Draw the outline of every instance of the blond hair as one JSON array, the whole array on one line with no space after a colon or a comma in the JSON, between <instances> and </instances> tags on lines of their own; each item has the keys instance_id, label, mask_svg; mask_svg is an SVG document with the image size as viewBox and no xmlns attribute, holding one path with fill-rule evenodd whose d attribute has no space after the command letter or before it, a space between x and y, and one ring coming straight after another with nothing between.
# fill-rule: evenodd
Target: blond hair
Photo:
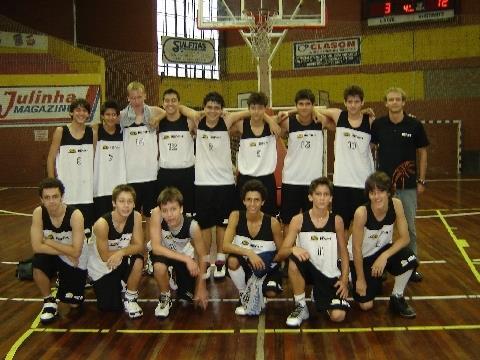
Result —
<instances>
[{"instance_id":1,"label":"blond hair","mask_svg":"<svg viewBox=\"0 0 480 360\"><path fill-rule=\"evenodd\" d=\"M387 95L392 92L401 94L402 98L402 101L406 101L407 98L406 93L402 88L398 87L391 87L387 89L384 96L384 101L387 101Z\"/></svg>"},{"instance_id":2,"label":"blond hair","mask_svg":"<svg viewBox=\"0 0 480 360\"><path fill-rule=\"evenodd\" d=\"M145 88L145 86L141 83L137 81L133 81L128 84L127 89L128 92L135 90L141 90L144 94L146 93Z\"/></svg>"}]
</instances>

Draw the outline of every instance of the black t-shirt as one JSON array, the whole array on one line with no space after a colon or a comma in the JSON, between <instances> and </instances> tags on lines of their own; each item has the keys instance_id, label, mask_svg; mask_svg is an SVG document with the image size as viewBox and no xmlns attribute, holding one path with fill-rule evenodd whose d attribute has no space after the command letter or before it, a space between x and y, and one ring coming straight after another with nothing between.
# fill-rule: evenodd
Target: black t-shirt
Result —
<instances>
[{"instance_id":1,"label":"black t-shirt","mask_svg":"<svg viewBox=\"0 0 480 360\"><path fill-rule=\"evenodd\" d=\"M372 137L371 142L378 145L378 170L384 171L391 177L394 187L398 189L403 189L416 188L417 171L416 160L416 149L430 145L422 123L418 120L405 114L403 119L400 123L396 124L389 119L388 115L377 119L373 122L371 132Z\"/></svg>"}]
</instances>

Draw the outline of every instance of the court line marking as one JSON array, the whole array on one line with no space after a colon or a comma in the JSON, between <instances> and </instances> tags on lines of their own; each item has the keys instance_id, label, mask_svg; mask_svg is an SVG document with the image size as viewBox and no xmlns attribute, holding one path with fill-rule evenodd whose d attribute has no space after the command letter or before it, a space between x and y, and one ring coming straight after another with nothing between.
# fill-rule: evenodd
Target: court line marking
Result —
<instances>
[{"instance_id":1,"label":"court line marking","mask_svg":"<svg viewBox=\"0 0 480 360\"><path fill-rule=\"evenodd\" d=\"M32 217L32 214L22 213L9 211L7 210L0 209L0 213L3 214L10 215L23 216L28 217Z\"/></svg>"},{"instance_id":2,"label":"court line marking","mask_svg":"<svg viewBox=\"0 0 480 360\"><path fill-rule=\"evenodd\" d=\"M464 259L468 266L471 270L478 282L480 282L480 274L477 270L475 266L464 248L469 246L466 240L457 238L452 229L441 212L437 211L440 219L447 230Z\"/></svg>"},{"instance_id":3,"label":"court line marking","mask_svg":"<svg viewBox=\"0 0 480 360\"><path fill-rule=\"evenodd\" d=\"M419 262L422 264L444 264L448 262L445 260L424 260ZM18 265L19 263L19 261L0 261L0 264L9 265ZM473 259L472 261L477 262L475 261L480 261L480 259ZM216 266L214 264L210 266L212 267Z\"/></svg>"},{"instance_id":4,"label":"court line marking","mask_svg":"<svg viewBox=\"0 0 480 360\"><path fill-rule=\"evenodd\" d=\"M480 299L480 294L457 294L453 295L423 295L405 296L405 300L451 300L474 299ZM0 301L30 302L43 302L43 298L24 298L16 297L12 298L4 297L0 297ZM233 303L238 302L238 298L226 298L222 299L218 298L213 298L208 300L209 302L216 303ZM293 298L269 298L266 303L275 302L294 302ZM146 303L149 302L158 302L158 298L145 298L143 299L138 299L138 302ZM378 301L389 301L391 297L387 296L382 297L377 297L373 300ZM89 303L94 303L98 301L95 299L85 299L84 302ZM353 302L353 298L350 297L346 299ZM310 297L305 301L311 302ZM176 298L171 300L175 302Z\"/></svg>"},{"instance_id":5,"label":"court line marking","mask_svg":"<svg viewBox=\"0 0 480 360\"><path fill-rule=\"evenodd\" d=\"M443 217L447 218L448 217L456 217L469 216L480 215L480 212L471 212L465 213L444 214ZM431 214L433 215L418 215L414 218L418 219L433 218L437 218L441 217L437 214L438 215ZM435 210L438 212L441 210Z\"/></svg>"},{"instance_id":6,"label":"court line marking","mask_svg":"<svg viewBox=\"0 0 480 360\"><path fill-rule=\"evenodd\" d=\"M135 335L142 334L146 335L165 334L215 334L226 335L249 334L294 334L298 335L303 333L307 334L318 333L356 333L379 332L401 332L424 331L444 331L461 330L465 331L472 330L480 330L480 324L464 324L462 325L424 325L402 326L389 326L391 327L380 326L349 328L307 328L303 329L299 328L269 328L262 330L252 328L248 329L224 329L220 330L204 329L145 329L141 330L129 329L119 329L115 330L107 329L49 328L39 328L31 329L31 332L48 333L98 333L102 334L109 333L113 333L129 335Z\"/></svg>"},{"instance_id":7,"label":"court line marking","mask_svg":"<svg viewBox=\"0 0 480 360\"><path fill-rule=\"evenodd\" d=\"M6 360L10 360L13 359L17 351L20 347L27 339L38 327L40 323L40 317L41 313L40 311L32 323L30 327L31 328L27 330L17 339L8 352L5 358ZM56 296L56 291L54 291L52 295L52 296Z\"/></svg>"},{"instance_id":8,"label":"court line marking","mask_svg":"<svg viewBox=\"0 0 480 360\"><path fill-rule=\"evenodd\" d=\"M256 360L262 360L266 357L264 355L265 333L265 312L262 312L259 317L257 330L258 330L257 334L256 343Z\"/></svg>"}]
</instances>

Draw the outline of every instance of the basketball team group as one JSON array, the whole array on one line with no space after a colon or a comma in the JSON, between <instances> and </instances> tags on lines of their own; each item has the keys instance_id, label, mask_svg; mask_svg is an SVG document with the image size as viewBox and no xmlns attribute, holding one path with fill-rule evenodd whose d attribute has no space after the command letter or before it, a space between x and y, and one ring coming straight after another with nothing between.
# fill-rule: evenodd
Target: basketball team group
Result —
<instances>
[{"instance_id":1,"label":"basketball team group","mask_svg":"<svg viewBox=\"0 0 480 360\"><path fill-rule=\"evenodd\" d=\"M246 110L231 112L224 111L224 100L218 92L210 92L204 98L202 112L180 104L180 94L174 88L164 91L162 107L146 105L146 89L140 82L128 84L128 106L121 110L115 101L106 101L101 108L101 124L87 125L92 107L85 99L75 99L70 106L71 123L55 129L47 161L48 177L39 184L40 206L34 209L31 230L34 280L44 299L40 320L47 324L58 318L58 302L64 302L75 308L83 305L86 283L93 285L99 310L124 312L132 319L144 316L138 300L142 275L146 272L154 277L159 297L154 313L157 318L167 318L172 310L174 293L178 303L190 303L203 310L208 306L207 279L229 277L237 290L239 299L234 313L239 316L255 316L265 311L267 299L283 293L283 279L287 273L295 305L285 316L287 326L296 327L309 318L308 297L314 308L335 322L342 322L350 308L349 295L363 312L372 309L388 272L395 278L388 306L393 315L414 319L416 312L405 300L404 293L407 283L422 281L418 268L415 222L417 196L425 191L428 140L422 122L404 111L407 96L401 88L393 87L385 91L386 115L378 118L370 108L364 108L364 91L354 84L344 90L344 109L315 107L315 96L309 88L297 91L292 108L274 115L266 114L268 99L262 92L251 93ZM333 182L324 176L324 129L335 132ZM281 205L277 208L277 188L275 177L278 138L286 139L287 149L282 170ZM235 167L232 163L231 137L240 139ZM51 282L55 277L58 285L52 293Z\"/></svg>"}]
</instances>

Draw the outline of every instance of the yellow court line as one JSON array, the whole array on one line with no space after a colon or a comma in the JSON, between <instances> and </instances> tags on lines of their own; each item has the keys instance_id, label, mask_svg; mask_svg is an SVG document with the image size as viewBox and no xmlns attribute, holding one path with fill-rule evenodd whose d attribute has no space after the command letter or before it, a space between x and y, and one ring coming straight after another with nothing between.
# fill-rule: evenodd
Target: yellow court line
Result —
<instances>
[{"instance_id":1,"label":"yellow court line","mask_svg":"<svg viewBox=\"0 0 480 360\"><path fill-rule=\"evenodd\" d=\"M330 328L327 328L323 329L302 329L302 332L305 333L338 333L339 331L340 330L336 328L334 329Z\"/></svg>"},{"instance_id":2,"label":"yellow court line","mask_svg":"<svg viewBox=\"0 0 480 360\"><path fill-rule=\"evenodd\" d=\"M340 333L344 332L348 333L351 332L369 332L373 331L372 328L340 328L338 329Z\"/></svg>"},{"instance_id":3,"label":"yellow court line","mask_svg":"<svg viewBox=\"0 0 480 360\"><path fill-rule=\"evenodd\" d=\"M444 330L444 326L410 326L406 328L409 331L433 331Z\"/></svg>"},{"instance_id":4,"label":"yellow court line","mask_svg":"<svg viewBox=\"0 0 480 360\"><path fill-rule=\"evenodd\" d=\"M13 359L16 353L19 348L26 340L36 329L40 321L40 317L41 313L40 312L32 323L31 327L20 336L13 345L10 349L5 358L6 360L10 360Z\"/></svg>"},{"instance_id":5,"label":"yellow court line","mask_svg":"<svg viewBox=\"0 0 480 360\"><path fill-rule=\"evenodd\" d=\"M404 327L401 326L397 327L374 327L371 329L375 332L380 332L397 331L406 331L407 329L407 327Z\"/></svg>"},{"instance_id":6,"label":"yellow court line","mask_svg":"<svg viewBox=\"0 0 480 360\"><path fill-rule=\"evenodd\" d=\"M437 214L453 240L463 257L469 267L474 275L478 282L480 282L480 274L477 270L475 266L465 250L464 247L468 245L467 241L463 239L458 239L456 235L454 234L452 229L447 222L441 212L437 210Z\"/></svg>"},{"instance_id":7,"label":"yellow court line","mask_svg":"<svg viewBox=\"0 0 480 360\"><path fill-rule=\"evenodd\" d=\"M117 333L132 334L234 334L235 330L234 329L218 330L201 330L203 329L195 330L197 329L189 330L181 330L167 329L163 330L159 329L143 330L123 330L119 329L121 330L116 330Z\"/></svg>"}]
</instances>

